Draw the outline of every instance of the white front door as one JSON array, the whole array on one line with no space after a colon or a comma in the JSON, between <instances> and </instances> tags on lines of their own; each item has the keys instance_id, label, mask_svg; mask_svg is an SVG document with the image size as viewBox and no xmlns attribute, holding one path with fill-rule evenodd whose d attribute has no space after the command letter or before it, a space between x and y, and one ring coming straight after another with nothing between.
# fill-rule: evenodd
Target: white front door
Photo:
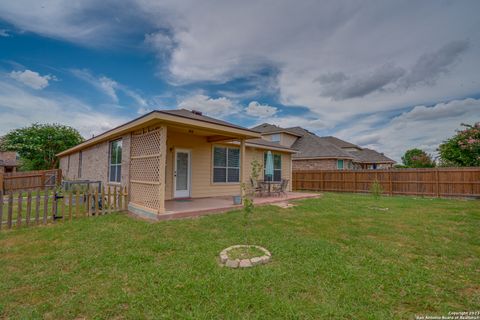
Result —
<instances>
[{"instance_id":1,"label":"white front door","mask_svg":"<svg viewBox=\"0 0 480 320\"><path fill-rule=\"evenodd\" d=\"M190 197L191 181L190 182L191 170L191 154L189 150L181 149L176 149L175 152L174 182L174 197L179 198Z\"/></svg>"}]
</instances>

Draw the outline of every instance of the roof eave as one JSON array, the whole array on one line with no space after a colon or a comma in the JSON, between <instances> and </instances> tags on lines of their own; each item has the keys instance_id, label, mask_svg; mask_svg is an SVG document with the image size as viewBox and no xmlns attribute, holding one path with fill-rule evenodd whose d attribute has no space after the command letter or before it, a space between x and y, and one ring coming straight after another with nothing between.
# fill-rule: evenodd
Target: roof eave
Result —
<instances>
[{"instance_id":1,"label":"roof eave","mask_svg":"<svg viewBox=\"0 0 480 320\"><path fill-rule=\"evenodd\" d=\"M230 134L236 137L241 137L245 139L262 138L260 133L246 128L244 129L224 124L215 123L210 121L195 119L179 115L175 115L160 111L156 110L109 130L78 145L61 152L56 155L58 157L64 156L84 149L95 144L113 139L127 133L157 122L164 122L167 124L189 125L200 128L207 128L211 130ZM207 122L208 126L205 125Z\"/></svg>"}]
</instances>

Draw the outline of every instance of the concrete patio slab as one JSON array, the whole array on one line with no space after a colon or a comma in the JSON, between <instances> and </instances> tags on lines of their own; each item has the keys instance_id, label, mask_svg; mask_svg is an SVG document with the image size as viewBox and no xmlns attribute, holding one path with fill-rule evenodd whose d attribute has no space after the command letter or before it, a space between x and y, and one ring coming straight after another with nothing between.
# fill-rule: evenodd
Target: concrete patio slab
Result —
<instances>
[{"instance_id":1,"label":"concrete patio slab","mask_svg":"<svg viewBox=\"0 0 480 320\"><path fill-rule=\"evenodd\" d=\"M153 220L167 220L185 218L211 214L220 213L242 208L242 205L235 205L234 206L232 197L215 197L203 198L181 199L167 200L165 203L166 213L159 215ZM254 198L254 204L257 206L279 203L284 203L292 200L296 200L319 197L322 194L313 193L289 192L286 196L268 197L258 197Z\"/></svg>"}]
</instances>

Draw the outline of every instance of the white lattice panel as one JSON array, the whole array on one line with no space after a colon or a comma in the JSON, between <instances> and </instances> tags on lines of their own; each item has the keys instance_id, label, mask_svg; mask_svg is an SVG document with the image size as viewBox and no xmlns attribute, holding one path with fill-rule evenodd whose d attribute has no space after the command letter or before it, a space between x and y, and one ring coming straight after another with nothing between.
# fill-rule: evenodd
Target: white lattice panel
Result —
<instances>
[{"instance_id":1,"label":"white lattice panel","mask_svg":"<svg viewBox=\"0 0 480 320\"><path fill-rule=\"evenodd\" d=\"M162 176L162 170L165 170L163 160L165 155L161 154L165 149L166 139L165 128L159 128L151 131L132 134L131 145L130 174L130 199L133 204L137 204L151 209L156 210L163 206L162 200L160 196L160 192L163 185Z\"/></svg>"},{"instance_id":2,"label":"white lattice panel","mask_svg":"<svg viewBox=\"0 0 480 320\"><path fill-rule=\"evenodd\" d=\"M131 159L130 180L136 180L154 182L158 182L160 177L160 162L158 156L152 156L154 157Z\"/></svg>"},{"instance_id":3,"label":"white lattice panel","mask_svg":"<svg viewBox=\"0 0 480 320\"><path fill-rule=\"evenodd\" d=\"M132 134L131 157L141 156L154 155L159 153L161 149L161 146L164 142L165 144L163 130L164 129L160 128L149 132L137 134Z\"/></svg>"},{"instance_id":4,"label":"white lattice panel","mask_svg":"<svg viewBox=\"0 0 480 320\"><path fill-rule=\"evenodd\" d=\"M130 199L131 202L145 207L157 210L160 206L159 189L160 185L151 185L136 183L131 183L130 192L131 192Z\"/></svg>"}]
</instances>

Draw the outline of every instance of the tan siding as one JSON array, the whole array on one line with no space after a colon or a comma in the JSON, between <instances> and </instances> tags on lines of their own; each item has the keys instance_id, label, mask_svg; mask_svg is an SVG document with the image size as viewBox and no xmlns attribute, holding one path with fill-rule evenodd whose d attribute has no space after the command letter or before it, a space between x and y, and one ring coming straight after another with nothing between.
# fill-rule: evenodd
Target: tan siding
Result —
<instances>
[{"instance_id":1,"label":"tan siding","mask_svg":"<svg viewBox=\"0 0 480 320\"><path fill-rule=\"evenodd\" d=\"M284 133L280 133L280 140L279 144L290 148L297 139L297 137L296 136ZM274 134L263 134L262 137L264 139L270 141L272 140L272 135Z\"/></svg>"},{"instance_id":2,"label":"tan siding","mask_svg":"<svg viewBox=\"0 0 480 320\"><path fill-rule=\"evenodd\" d=\"M191 151L191 164L192 168L191 179L191 197L203 197L235 195L240 194L240 183L212 183L212 145L223 145L216 143L212 144L207 142L206 137L197 136L173 132L168 134L167 145L166 185L166 199L171 199L174 197L173 186L174 156L175 148L188 149ZM255 148L247 147L246 152L247 170L242 173L244 181L248 182L251 168L251 163L255 158L263 164L263 156L264 150ZM283 154L282 161L282 174L283 178L291 180L291 173L290 154Z\"/></svg>"},{"instance_id":3,"label":"tan siding","mask_svg":"<svg viewBox=\"0 0 480 320\"><path fill-rule=\"evenodd\" d=\"M297 139L297 137L293 135L282 133L281 138L281 144L284 146L291 147L295 142Z\"/></svg>"}]
</instances>

